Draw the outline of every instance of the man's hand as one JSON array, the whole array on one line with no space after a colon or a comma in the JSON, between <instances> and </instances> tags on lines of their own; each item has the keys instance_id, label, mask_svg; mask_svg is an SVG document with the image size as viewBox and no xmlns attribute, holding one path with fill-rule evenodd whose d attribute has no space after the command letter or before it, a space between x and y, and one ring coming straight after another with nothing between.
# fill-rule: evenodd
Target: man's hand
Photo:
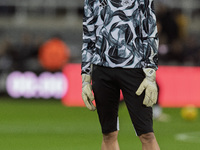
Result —
<instances>
[{"instance_id":1,"label":"man's hand","mask_svg":"<svg viewBox=\"0 0 200 150\"><path fill-rule=\"evenodd\" d=\"M143 70L146 76L136 92L137 95L141 95L144 90L145 90L145 95L143 103L145 105L148 107L152 107L157 101L158 94L156 82L155 80L156 76L156 71L154 69L148 68L143 68Z\"/></svg>"},{"instance_id":2,"label":"man's hand","mask_svg":"<svg viewBox=\"0 0 200 150\"><path fill-rule=\"evenodd\" d=\"M92 102L94 99L93 92L92 94L91 80L91 76L86 74L82 74L82 98L87 108L92 111L96 110L96 108L93 104Z\"/></svg>"}]
</instances>

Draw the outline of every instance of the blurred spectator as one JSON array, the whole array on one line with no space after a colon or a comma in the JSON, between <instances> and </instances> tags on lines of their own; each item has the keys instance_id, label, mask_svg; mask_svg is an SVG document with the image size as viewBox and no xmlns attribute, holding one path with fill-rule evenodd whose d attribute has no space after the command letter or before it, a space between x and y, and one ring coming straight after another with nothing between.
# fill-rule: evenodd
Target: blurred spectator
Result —
<instances>
[{"instance_id":1,"label":"blurred spectator","mask_svg":"<svg viewBox=\"0 0 200 150\"><path fill-rule=\"evenodd\" d=\"M8 39L5 38L4 40L0 41L0 72L5 72L12 68L13 61L10 55L9 56L9 52L11 49L11 44Z\"/></svg>"},{"instance_id":2,"label":"blurred spectator","mask_svg":"<svg viewBox=\"0 0 200 150\"><path fill-rule=\"evenodd\" d=\"M12 58L14 62L13 64L13 68L16 70L24 71L26 70L30 70L29 67L28 65L27 67L27 64L29 60L34 54L35 50L32 42L33 40L30 34L26 33L25 33L20 37L19 35L19 38L21 38L19 43L18 43L12 48L11 53Z\"/></svg>"},{"instance_id":3,"label":"blurred spectator","mask_svg":"<svg viewBox=\"0 0 200 150\"><path fill-rule=\"evenodd\" d=\"M160 42L166 43L170 43L178 38L179 35L178 30L178 25L175 19L175 15L174 14L170 9L163 5L160 5L159 9L157 11L157 21L158 21L160 26L159 35L162 41L162 38L165 40Z\"/></svg>"},{"instance_id":4,"label":"blurred spectator","mask_svg":"<svg viewBox=\"0 0 200 150\"><path fill-rule=\"evenodd\" d=\"M189 19L182 13L181 9L171 9L167 7L164 5L160 4L157 8L157 18L159 34L160 41L159 54L159 60L164 63L168 63L173 62L173 64L180 65L200 65L199 61L200 55L200 50L198 42L198 37L197 37L193 35L189 35L188 32Z\"/></svg>"},{"instance_id":5,"label":"blurred spectator","mask_svg":"<svg viewBox=\"0 0 200 150\"><path fill-rule=\"evenodd\" d=\"M184 57L184 61L187 62L191 62L189 63L193 62L192 63L191 65L200 66L200 45L199 41L200 42L199 38L194 35L189 35L184 41L183 45Z\"/></svg>"},{"instance_id":6,"label":"blurred spectator","mask_svg":"<svg viewBox=\"0 0 200 150\"><path fill-rule=\"evenodd\" d=\"M160 44L159 52L160 56L160 60L164 61L168 61L172 60L181 61L182 63L182 49L181 44L179 40L179 29L174 13L170 9L163 5L161 5L157 11L157 18L159 34Z\"/></svg>"},{"instance_id":7,"label":"blurred spectator","mask_svg":"<svg viewBox=\"0 0 200 150\"><path fill-rule=\"evenodd\" d=\"M188 32L188 18L182 13L181 9L175 9L174 12L175 16L175 20L178 26L178 38L182 39L180 40L185 40L186 36L187 38Z\"/></svg>"}]
</instances>

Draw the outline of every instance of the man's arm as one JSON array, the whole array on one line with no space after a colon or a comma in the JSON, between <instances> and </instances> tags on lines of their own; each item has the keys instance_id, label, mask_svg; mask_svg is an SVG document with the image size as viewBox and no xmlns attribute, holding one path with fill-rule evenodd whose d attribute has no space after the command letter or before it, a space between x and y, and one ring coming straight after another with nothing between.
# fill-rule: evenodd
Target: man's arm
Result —
<instances>
[{"instance_id":1,"label":"man's arm","mask_svg":"<svg viewBox=\"0 0 200 150\"><path fill-rule=\"evenodd\" d=\"M144 49L145 58L144 63L145 63L144 66L146 68L152 68L155 70L157 70L158 60L158 41L159 43L158 36L156 20L156 17L153 0L140 0L140 8L141 24L142 38Z\"/></svg>"},{"instance_id":2,"label":"man's arm","mask_svg":"<svg viewBox=\"0 0 200 150\"><path fill-rule=\"evenodd\" d=\"M158 93L156 82L156 71L158 67L158 36L157 29L155 12L154 7L153 0L140 0L140 7L139 5L140 10L141 24L142 37L144 52L144 66L143 71L145 75L145 77L143 81L140 85L136 92L137 95L141 95L145 90L145 96L143 102L143 104L149 107L153 106L157 101Z\"/></svg>"},{"instance_id":3,"label":"man's arm","mask_svg":"<svg viewBox=\"0 0 200 150\"><path fill-rule=\"evenodd\" d=\"M85 0L84 7L83 26L83 37L82 56L82 63L81 67L82 81L82 98L86 106L89 110L93 111L96 109L92 102L94 99L93 92L92 94L91 77L91 62L93 55L93 50L95 46L95 39L96 41L95 33L94 20L93 11L91 6L89 2L91 0Z\"/></svg>"},{"instance_id":4,"label":"man's arm","mask_svg":"<svg viewBox=\"0 0 200 150\"><path fill-rule=\"evenodd\" d=\"M91 75L91 62L93 54L93 50L95 46L95 42L96 38L95 33L94 19L92 6L90 5L89 0L85 0L84 7L83 25L83 37L82 54L82 67L81 65L82 72L80 73L85 74Z\"/></svg>"}]
</instances>

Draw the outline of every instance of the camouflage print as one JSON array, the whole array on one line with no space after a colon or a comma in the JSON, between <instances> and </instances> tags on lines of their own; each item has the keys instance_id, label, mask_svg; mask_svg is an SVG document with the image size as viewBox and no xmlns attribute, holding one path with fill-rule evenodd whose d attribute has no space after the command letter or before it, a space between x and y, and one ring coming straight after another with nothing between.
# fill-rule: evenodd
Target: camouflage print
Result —
<instances>
[{"instance_id":1,"label":"camouflage print","mask_svg":"<svg viewBox=\"0 0 200 150\"><path fill-rule=\"evenodd\" d=\"M157 56L158 50L158 36L156 23L156 19L154 7L153 0L85 0L84 6L83 29L83 35L82 58L82 73L90 74L91 72L90 65L94 64L102 66L114 68L114 67L129 68L138 68L149 67L157 69L157 64L158 60Z\"/></svg>"}]
</instances>

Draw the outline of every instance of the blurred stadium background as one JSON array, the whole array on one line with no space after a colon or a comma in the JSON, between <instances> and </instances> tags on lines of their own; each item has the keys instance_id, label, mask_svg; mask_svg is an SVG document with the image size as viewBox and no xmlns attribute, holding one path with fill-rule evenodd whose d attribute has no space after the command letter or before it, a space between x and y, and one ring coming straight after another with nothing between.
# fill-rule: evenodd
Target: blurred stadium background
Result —
<instances>
[{"instance_id":1,"label":"blurred stadium background","mask_svg":"<svg viewBox=\"0 0 200 150\"><path fill-rule=\"evenodd\" d=\"M84 108L80 93L81 89L80 65L81 59L82 33L83 0L0 0L0 149L5 150L61 150L100 149L101 141L101 132L96 113L93 113ZM192 121L187 121L181 118L180 112L181 108L191 104L200 107L200 94L199 90L200 80L200 0L154 0L156 10L160 41L159 52L159 56L158 85L160 89L158 114L161 111L165 116L160 119L155 119L154 126L156 136L162 150L198 150L200 146L200 116ZM133 130L125 105L121 102L119 115L120 117L120 130L119 141L121 148L125 150L132 149L140 149L141 145Z\"/></svg>"}]
</instances>

